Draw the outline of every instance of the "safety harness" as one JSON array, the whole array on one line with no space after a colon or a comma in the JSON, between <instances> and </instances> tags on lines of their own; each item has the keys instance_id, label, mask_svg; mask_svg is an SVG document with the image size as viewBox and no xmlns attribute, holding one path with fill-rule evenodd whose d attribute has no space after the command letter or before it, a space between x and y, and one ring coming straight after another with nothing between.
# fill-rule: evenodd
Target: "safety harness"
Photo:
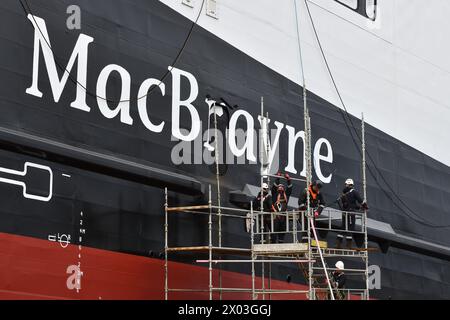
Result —
<instances>
[{"instance_id":1,"label":"safety harness","mask_svg":"<svg viewBox=\"0 0 450 320\"><path fill-rule=\"evenodd\" d=\"M283 194L278 193L276 201L273 205L272 203L272 208L274 212L278 212L282 211L282 203L286 203L287 205L287 197L285 192L281 193Z\"/></svg>"}]
</instances>

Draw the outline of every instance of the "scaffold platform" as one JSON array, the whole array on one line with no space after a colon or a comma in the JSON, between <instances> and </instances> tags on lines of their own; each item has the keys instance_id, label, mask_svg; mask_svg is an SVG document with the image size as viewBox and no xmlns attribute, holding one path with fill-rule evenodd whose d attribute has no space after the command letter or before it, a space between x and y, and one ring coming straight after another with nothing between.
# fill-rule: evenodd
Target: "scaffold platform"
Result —
<instances>
[{"instance_id":1,"label":"scaffold platform","mask_svg":"<svg viewBox=\"0 0 450 320\"><path fill-rule=\"evenodd\" d=\"M256 212L253 208L253 200L249 204L250 209L245 209L222 206L220 195L220 176L216 165L217 205L213 204L211 186L208 188L208 204L170 207L168 201L168 190L165 188L165 246L164 250L165 256L164 272L165 276L165 299L169 299L169 292L202 292L209 293L209 300L218 295L221 300L224 292L250 292L253 299L264 299L274 294L297 294L300 299L348 299L358 296L362 299L369 299L368 266L369 253L378 249L368 247L367 232L367 211L355 212L340 212L345 219L345 227L337 228L331 213L317 218L310 205L309 191L306 209L281 212L264 212L262 202ZM185 254L208 255L207 259L194 259L195 263L208 264L208 288L203 289L183 288L169 288L169 254ZM186 214L207 216L208 243L195 246L169 246L169 214L179 215ZM308 290L283 290L271 287L272 273L272 264L295 263L306 282ZM328 266L327 260L336 258L359 259L363 262L364 268L344 268L339 270L352 275L360 275L364 280L365 288L337 288L333 280L333 272L338 269ZM223 246L222 235L223 231L222 218L240 219L248 225L249 244L247 248ZM223 285L221 266L227 264L246 263L251 265L251 288L231 288ZM317 236L319 231L334 232L344 232L365 237L363 247L334 248ZM296 178L296 182L306 182L307 187L311 185L312 168L311 161L311 133L309 113L305 105L305 125L306 179ZM268 173L269 164L261 162L261 192L265 183L269 184L271 177L281 178ZM362 157L364 201L366 199L364 120L362 122ZM286 231L274 231L274 219L278 216L286 218ZM348 225L348 214L357 215L360 222L358 230L349 230ZM281 243L271 243L272 236L281 234L289 235L289 241ZM256 285L256 263L261 268L259 289ZM262 123L266 123L263 111L263 99L261 99L261 111ZM270 218L270 230L263 230L267 224L267 214ZM213 274L219 278L213 286ZM213 237L213 223L215 233ZM315 225L320 222L320 227ZM268 287L265 286L268 279Z\"/></svg>"}]
</instances>

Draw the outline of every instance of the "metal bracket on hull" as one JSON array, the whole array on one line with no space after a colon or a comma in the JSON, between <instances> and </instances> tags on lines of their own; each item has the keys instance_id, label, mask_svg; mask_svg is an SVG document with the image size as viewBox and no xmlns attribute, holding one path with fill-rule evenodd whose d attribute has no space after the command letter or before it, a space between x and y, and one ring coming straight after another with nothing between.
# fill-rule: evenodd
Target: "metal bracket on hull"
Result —
<instances>
[{"instance_id":1,"label":"metal bracket on hull","mask_svg":"<svg viewBox=\"0 0 450 320\"><path fill-rule=\"evenodd\" d=\"M141 163L94 151L55 141L20 131L0 127L0 143L3 147L13 149L22 153L29 149L34 156L39 155L47 160L71 165L72 166L108 174L119 178L153 186L158 187L170 186L171 190L182 194L195 195L203 195L204 190L201 182L196 179L189 176L171 171L158 167L154 164Z\"/></svg>"},{"instance_id":2,"label":"metal bracket on hull","mask_svg":"<svg viewBox=\"0 0 450 320\"><path fill-rule=\"evenodd\" d=\"M16 170L0 167L0 173L6 173L10 178L0 177L0 182L8 184L16 185L22 187L23 197L29 199L46 202L50 201L53 195L53 172L50 167L30 162L25 162L23 170ZM47 189L45 193L48 194L45 196L39 195L28 192L30 186L24 181L29 172L29 168L41 171L47 172L49 176L49 181Z\"/></svg>"}]
</instances>

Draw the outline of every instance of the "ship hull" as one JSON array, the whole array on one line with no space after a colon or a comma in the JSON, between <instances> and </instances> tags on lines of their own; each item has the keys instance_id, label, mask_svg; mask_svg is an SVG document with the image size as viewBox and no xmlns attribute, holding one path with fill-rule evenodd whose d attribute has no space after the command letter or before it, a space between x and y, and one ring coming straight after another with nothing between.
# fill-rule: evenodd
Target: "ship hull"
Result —
<instances>
[{"instance_id":1,"label":"ship hull","mask_svg":"<svg viewBox=\"0 0 450 320\"><path fill-rule=\"evenodd\" d=\"M87 90L94 94L86 97L90 112L70 107L77 94L77 85L69 79L59 100L55 100L43 57L39 58L39 88L42 98L26 92L33 80L36 29L17 1L7 0L1 3L0 21L9 27L0 29L0 111L0 162L2 167L20 170L29 162L50 168L53 175L53 194L50 202L25 198L19 186L0 182L0 193L3 197L0 216L1 246L3 254L0 289L4 298L123 299L163 299L164 263L158 258L164 248L164 187L169 187L169 205L190 205L208 202L206 189L211 185L216 199L214 166L198 163L174 164L173 150L179 141L172 140L173 72L164 79L166 94L156 90L147 98L152 123L166 122L161 133L152 132L141 122L137 107L138 90L145 79L162 77L174 61L193 23L158 1L118 1L112 6L101 1L79 1L83 14L82 30L66 31L66 6L58 1L32 1L32 14L45 20L55 57L65 66L81 33L92 37L87 65ZM195 104L206 128L206 95L219 96L253 115L258 130L259 98L264 95L266 110L272 119L293 127L299 132L303 127L302 88L197 25L175 67L196 76L199 92ZM425 219L440 224L448 223L448 218L441 209L450 207L450 168L375 128L367 125L367 146L374 161L369 164L376 177L369 177L368 192L371 218L388 223L398 232L425 241L445 244L449 239L446 230L427 227L399 210L387 196L375 165L408 204L419 212L430 213ZM446 270L449 262L444 258L393 247L386 253L371 253L370 263L381 268L381 287L370 291L375 298L413 299L450 298L450 284ZM325 198L332 203L339 193L343 181L350 176L361 186L360 155L339 108L308 91L314 143L323 137L331 143L334 161L321 163L321 175L333 176L324 189ZM118 64L130 73L132 98L130 109L133 125L123 123L118 117L106 118L99 108L96 87L100 73L107 64ZM169 241L171 246L208 245L206 217L183 215L169 218ZM195 263L196 255L170 257L174 269L168 278L173 287L208 287L206 269ZM231 206L230 192L243 190L246 184L259 185L259 164L230 164L221 179L222 205ZM273 265L272 280L283 288L305 288L305 282L296 265ZM249 247L250 240L241 220L227 220L223 226L223 245L233 247ZM223 265L226 286L250 286L250 265ZM67 267L79 264L83 273L79 292L67 285ZM123 79L113 76L108 85L108 99L119 99ZM290 147L285 130L280 145L281 170L286 167ZM71 244L64 249L58 242L49 241L49 237L58 234L71 234ZM173 298L207 298L207 293L186 295L174 294ZM190 116L185 114L181 121L182 127L191 128ZM184 81L180 89L184 98L192 88ZM302 153L296 156L295 167L301 172ZM377 247L383 240L372 236L371 246ZM294 195L298 196L304 186L295 184ZM196 152L193 148L187 155L194 163ZM46 187L35 181L38 195ZM349 281L357 287L365 286L361 280ZM232 294L229 298L249 298L248 295ZM335 235L329 234L331 246ZM357 126L358 118L350 117ZM72 77L78 78L74 67ZM187 278L187 272L197 275ZM285 282L289 275L292 283Z\"/></svg>"},{"instance_id":2,"label":"ship hull","mask_svg":"<svg viewBox=\"0 0 450 320\"><path fill-rule=\"evenodd\" d=\"M0 233L1 281L0 299L26 299L41 300L56 299L60 300L71 299L106 300L164 300L164 259L145 257L86 247L81 250L82 258L78 258L79 250L77 245L69 245L62 253L60 244L34 238ZM189 292L168 292L168 298L172 300L184 299L195 300L209 299L208 284L208 268L202 266L169 261L168 268L169 276L169 289L185 289ZM252 299L251 292L251 276L235 272L222 272L222 286L229 288L240 288L248 291L244 293L235 293L225 292L221 295L223 299L238 299L247 300ZM306 286L275 280L270 282L271 289L288 290L307 290ZM68 270L68 266L77 265L79 261L83 271L78 292L69 288L76 286L75 273ZM306 299L304 294L279 294L271 295L271 299ZM219 277L216 269L213 273L213 286L217 286ZM255 284L261 288L262 284L260 277L256 277ZM219 294L214 292L213 299L219 298ZM266 277L265 286L269 288L269 282Z\"/></svg>"}]
</instances>

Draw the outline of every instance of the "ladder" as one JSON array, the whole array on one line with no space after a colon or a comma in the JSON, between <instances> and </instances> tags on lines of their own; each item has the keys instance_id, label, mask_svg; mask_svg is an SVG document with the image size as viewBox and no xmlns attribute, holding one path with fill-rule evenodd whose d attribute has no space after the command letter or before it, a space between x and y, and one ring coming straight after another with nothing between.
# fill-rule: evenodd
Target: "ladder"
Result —
<instances>
[{"instance_id":1,"label":"ladder","mask_svg":"<svg viewBox=\"0 0 450 320\"><path fill-rule=\"evenodd\" d=\"M345 296L342 292L335 287L331 280L332 276L328 270L329 268L323 256L322 251L315 227L312 218L308 216L308 224L313 234L317 251L314 255L318 256L321 259L315 259L315 261L309 263L312 263L311 285L314 296L309 298L313 298L315 300L324 300L330 298L333 300L344 300ZM307 283L309 284L309 278L310 280L309 271L309 264L303 263L298 263L299 268ZM309 246L308 250L311 255L308 259L312 259L312 244L311 247ZM315 272L315 270L320 270L323 272ZM320 294L315 290L319 288ZM322 291L324 294L323 296Z\"/></svg>"},{"instance_id":2,"label":"ladder","mask_svg":"<svg viewBox=\"0 0 450 320\"><path fill-rule=\"evenodd\" d=\"M330 298L329 294L330 290L326 281L327 278L323 272L317 272L312 274L312 288L317 289L321 289L319 293L314 289L314 293L313 300L326 300ZM308 282L309 276L309 271L308 264L303 262L303 263L298 262L298 266L300 271L304 278L306 282ZM333 283L332 283L334 295L335 300L345 300L346 298L345 294L341 290L337 289ZM318 267L322 267L321 262L317 261L314 264L315 268L312 269L318 271ZM330 279L332 277L331 273L327 273ZM328 269L328 266L325 262L326 269ZM295 258L299 259L302 257L298 256Z\"/></svg>"},{"instance_id":3,"label":"ladder","mask_svg":"<svg viewBox=\"0 0 450 320\"><path fill-rule=\"evenodd\" d=\"M308 263L298 263L299 269L307 283L308 283L309 279L309 270ZM315 276L313 273L312 278L312 286L313 288L317 288L321 286L320 279L323 277L320 277L316 274ZM317 291L314 295L313 300L321 300L319 295L317 295Z\"/></svg>"}]
</instances>

